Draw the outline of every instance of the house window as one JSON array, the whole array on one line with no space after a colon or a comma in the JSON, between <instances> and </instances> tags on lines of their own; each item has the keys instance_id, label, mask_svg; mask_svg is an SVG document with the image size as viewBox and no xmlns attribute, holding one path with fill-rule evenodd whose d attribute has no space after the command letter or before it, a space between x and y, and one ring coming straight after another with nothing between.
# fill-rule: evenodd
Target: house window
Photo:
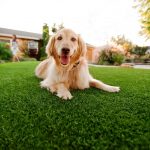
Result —
<instances>
[{"instance_id":1,"label":"house window","mask_svg":"<svg viewBox=\"0 0 150 150\"><path fill-rule=\"evenodd\" d=\"M34 41L29 41L28 44L28 49L37 49L38 51L38 42Z\"/></svg>"},{"instance_id":2,"label":"house window","mask_svg":"<svg viewBox=\"0 0 150 150\"><path fill-rule=\"evenodd\" d=\"M38 53L38 42L34 41L29 41L28 44L28 53L30 57L36 57L36 56Z\"/></svg>"}]
</instances>

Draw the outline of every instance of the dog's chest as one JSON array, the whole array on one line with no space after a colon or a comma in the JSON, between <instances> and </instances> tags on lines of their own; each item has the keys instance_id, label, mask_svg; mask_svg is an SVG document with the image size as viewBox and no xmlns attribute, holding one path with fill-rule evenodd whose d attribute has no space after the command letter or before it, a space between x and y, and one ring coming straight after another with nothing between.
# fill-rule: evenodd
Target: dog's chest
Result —
<instances>
[{"instance_id":1,"label":"dog's chest","mask_svg":"<svg viewBox=\"0 0 150 150\"><path fill-rule=\"evenodd\" d=\"M64 70L60 72L56 75L58 75L57 81L55 82L60 83L65 83L65 86L66 84L68 88L75 89L84 89L89 87L88 77L87 79L88 71L87 73L86 69L83 69L78 66L78 67L75 68L69 71L68 70Z\"/></svg>"},{"instance_id":2,"label":"dog's chest","mask_svg":"<svg viewBox=\"0 0 150 150\"><path fill-rule=\"evenodd\" d=\"M69 71L68 77L68 81L69 87L70 85L72 89L74 86L74 88L77 87L77 82L78 78L77 73L78 72L72 71L70 73Z\"/></svg>"}]
</instances>

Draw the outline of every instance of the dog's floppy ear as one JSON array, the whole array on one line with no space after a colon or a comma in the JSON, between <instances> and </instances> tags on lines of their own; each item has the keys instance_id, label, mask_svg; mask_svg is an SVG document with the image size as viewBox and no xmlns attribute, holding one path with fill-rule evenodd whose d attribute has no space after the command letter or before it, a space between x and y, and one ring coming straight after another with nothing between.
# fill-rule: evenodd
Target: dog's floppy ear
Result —
<instances>
[{"instance_id":1,"label":"dog's floppy ear","mask_svg":"<svg viewBox=\"0 0 150 150\"><path fill-rule=\"evenodd\" d=\"M53 55L54 46L55 42L55 36L52 36L49 40L49 41L46 47L46 52L48 56L49 57Z\"/></svg>"},{"instance_id":2,"label":"dog's floppy ear","mask_svg":"<svg viewBox=\"0 0 150 150\"><path fill-rule=\"evenodd\" d=\"M86 56L87 48L85 43L79 34L78 36L78 48L81 55L79 56L85 57Z\"/></svg>"}]
</instances>

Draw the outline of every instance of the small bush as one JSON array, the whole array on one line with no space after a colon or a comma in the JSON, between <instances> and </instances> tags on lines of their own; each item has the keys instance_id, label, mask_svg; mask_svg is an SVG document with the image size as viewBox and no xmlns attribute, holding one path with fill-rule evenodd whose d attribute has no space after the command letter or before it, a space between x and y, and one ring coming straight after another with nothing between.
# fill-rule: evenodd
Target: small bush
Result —
<instances>
[{"instance_id":1,"label":"small bush","mask_svg":"<svg viewBox=\"0 0 150 150\"><path fill-rule=\"evenodd\" d=\"M110 63L110 59L109 61L110 56L105 52L107 51L101 51L99 58L99 60L98 64L103 65L109 65Z\"/></svg>"},{"instance_id":2,"label":"small bush","mask_svg":"<svg viewBox=\"0 0 150 150\"><path fill-rule=\"evenodd\" d=\"M150 54L146 54L146 55L139 56L137 55L133 55L129 58L126 58L125 61L127 63L149 63L150 61Z\"/></svg>"},{"instance_id":3,"label":"small bush","mask_svg":"<svg viewBox=\"0 0 150 150\"><path fill-rule=\"evenodd\" d=\"M140 59L142 59L144 63L150 63L150 54L147 54L140 57Z\"/></svg>"},{"instance_id":4,"label":"small bush","mask_svg":"<svg viewBox=\"0 0 150 150\"><path fill-rule=\"evenodd\" d=\"M11 52L6 43L0 43L0 60L11 60L12 56L12 52Z\"/></svg>"},{"instance_id":5,"label":"small bush","mask_svg":"<svg viewBox=\"0 0 150 150\"><path fill-rule=\"evenodd\" d=\"M115 65L121 65L123 63L124 59L124 55L120 53L112 53L112 61L114 64Z\"/></svg>"},{"instance_id":6,"label":"small bush","mask_svg":"<svg viewBox=\"0 0 150 150\"><path fill-rule=\"evenodd\" d=\"M110 48L105 49L100 52L99 60L98 64L103 65L119 65L123 63L125 56L123 52L122 53L119 49L112 47L108 47Z\"/></svg>"}]
</instances>

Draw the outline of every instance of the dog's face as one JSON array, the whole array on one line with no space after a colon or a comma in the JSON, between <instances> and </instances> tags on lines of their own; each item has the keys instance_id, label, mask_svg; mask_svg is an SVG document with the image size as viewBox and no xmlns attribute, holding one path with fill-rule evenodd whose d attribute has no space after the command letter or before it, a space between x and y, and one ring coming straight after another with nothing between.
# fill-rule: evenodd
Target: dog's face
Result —
<instances>
[{"instance_id":1,"label":"dog's face","mask_svg":"<svg viewBox=\"0 0 150 150\"><path fill-rule=\"evenodd\" d=\"M77 61L81 56L85 55L86 51L86 47L84 42L83 41L80 37L80 36L73 32L72 30L68 29L63 29L59 31L50 39L50 40L47 46L46 51L49 57L50 55L54 57L57 62L58 63L64 66L66 66L70 64L72 62L73 64L73 61Z\"/></svg>"},{"instance_id":2,"label":"dog's face","mask_svg":"<svg viewBox=\"0 0 150 150\"><path fill-rule=\"evenodd\" d=\"M62 30L56 34L55 39L55 45L54 45L58 55L59 55L60 59L60 63L63 65L65 65L69 64L70 60L70 57L77 51L78 45L78 37L73 31L69 30Z\"/></svg>"}]
</instances>

